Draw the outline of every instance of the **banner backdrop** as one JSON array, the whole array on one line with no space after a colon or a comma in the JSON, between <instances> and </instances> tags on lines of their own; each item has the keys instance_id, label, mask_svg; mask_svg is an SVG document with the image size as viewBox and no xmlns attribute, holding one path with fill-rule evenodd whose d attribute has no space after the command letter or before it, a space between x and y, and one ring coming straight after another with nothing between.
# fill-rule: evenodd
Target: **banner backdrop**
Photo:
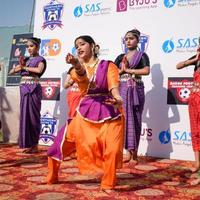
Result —
<instances>
[{"instance_id":1,"label":"banner backdrop","mask_svg":"<svg viewBox=\"0 0 200 200\"><path fill-rule=\"evenodd\" d=\"M171 91L173 87L168 83L177 80L180 82L186 78L192 77L194 67L189 67L178 71L175 66L180 61L187 59L195 54L198 44L198 38L200 35L199 26L200 10L200 0L112 0L96 0L92 1L86 0L71 0L67 1L63 0L36 0L36 7L34 31L34 35L42 39L41 54L47 59L48 65L44 78L61 78L60 98L43 101L42 108L42 114L45 118L50 116L50 121L54 131L46 131L47 133L56 135L57 131L65 123L67 114L66 93L62 86L66 73L70 66L65 63L65 57L68 52L75 54L74 41L76 37L84 34L91 35L100 46L100 58L114 60L121 53L126 51L123 41L123 37L127 31L136 28L142 32L139 48L149 55L151 66L151 74L142 78L145 85L146 99L143 117L143 126L139 150L139 154L175 159L194 160L191 142L191 137L187 102L182 103L180 99L170 102L169 98L177 98L177 94L173 96L173 92L168 92L168 85ZM43 140L48 146L48 138Z\"/></svg>"},{"instance_id":2,"label":"banner backdrop","mask_svg":"<svg viewBox=\"0 0 200 200\"><path fill-rule=\"evenodd\" d=\"M13 68L18 65L18 60L20 56L24 56L24 57L28 56L28 52L26 48L27 38L29 38L33 36L33 34L31 33L27 33L25 34L18 34L13 36L12 43L11 51L10 56L8 69L8 73L6 82L6 86L18 86L20 81L21 77L19 73L11 75L9 75L9 71Z\"/></svg>"}]
</instances>

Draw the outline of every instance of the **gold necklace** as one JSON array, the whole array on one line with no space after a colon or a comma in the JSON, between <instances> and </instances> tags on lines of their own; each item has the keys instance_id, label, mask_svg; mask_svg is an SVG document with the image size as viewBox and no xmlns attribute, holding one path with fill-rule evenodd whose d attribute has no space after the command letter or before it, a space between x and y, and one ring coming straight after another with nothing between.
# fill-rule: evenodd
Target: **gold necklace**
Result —
<instances>
[{"instance_id":1,"label":"gold necklace","mask_svg":"<svg viewBox=\"0 0 200 200\"><path fill-rule=\"evenodd\" d=\"M97 65L99 61L99 59L97 59L97 61L92 65L85 65L86 71L88 75L88 77L92 78L92 76L93 78L96 73Z\"/></svg>"},{"instance_id":2,"label":"gold necklace","mask_svg":"<svg viewBox=\"0 0 200 200\"><path fill-rule=\"evenodd\" d=\"M99 61L99 59L97 59L96 62L91 63L93 64L85 64L83 65L89 68L94 68L97 64Z\"/></svg>"}]
</instances>

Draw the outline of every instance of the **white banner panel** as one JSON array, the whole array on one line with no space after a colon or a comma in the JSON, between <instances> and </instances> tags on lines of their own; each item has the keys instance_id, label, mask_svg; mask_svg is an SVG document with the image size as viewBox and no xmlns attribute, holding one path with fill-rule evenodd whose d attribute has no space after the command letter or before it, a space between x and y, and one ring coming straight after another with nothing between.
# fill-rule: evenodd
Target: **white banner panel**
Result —
<instances>
[{"instance_id":1,"label":"white banner panel","mask_svg":"<svg viewBox=\"0 0 200 200\"><path fill-rule=\"evenodd\" d=\"M91 1L81 0L70 0L66 1L62 0L36 0L36 7L34 31L34 35L42 39L41 53L47 59L48 65L44 78L61 78L60 100L44 100L42 106L42 114L53 118L52 123L54 135L60 127L65 123L67 113L66 96L66 92L62 87L62 83L65 77L65 72L71 67L65 63L65 56L68 52L75 53L73 41L76 37L84 34L91 35L100 46L101 50L100 58L114 60L118 55L124 51L123 37L127 31L136 28L140 30L142 34L140 44L140 48L148 53L150 58L151 66L151 75L142 78L145 84L146 99L143 117L143 128L139 150L139 154L175 159L190 160L194 160L191 142L191 137L187 104L173 104L168 101L168 85L171 77L176 78L192 77L193 71L193 67L189 67L178 71L175 66L179 61L187 59L193 55L195 55L198 44L198 38L200 35L199 26L200 10L200 0L108 0L97 0ZM175 91L181 99L181 94ZM56 125L54 118L57 120Z\"/></svg>"}]
</instances>

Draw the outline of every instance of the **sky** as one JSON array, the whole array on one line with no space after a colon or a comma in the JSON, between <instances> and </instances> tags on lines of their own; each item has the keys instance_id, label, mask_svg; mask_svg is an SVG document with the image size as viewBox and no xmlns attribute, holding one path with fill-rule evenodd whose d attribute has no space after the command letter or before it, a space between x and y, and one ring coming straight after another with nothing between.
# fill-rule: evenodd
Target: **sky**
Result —
<instances>
[{"instance_id":1,"label":"sky","mask_svg":"<svg viewBox=\"0 0 200 200\"><path fill-rule=\"evenodd\" d=\"M22 26L30 24L31 17L33 4L34 0L0 0L0 27L9 26Z\"/></svg>"}]
</instances>

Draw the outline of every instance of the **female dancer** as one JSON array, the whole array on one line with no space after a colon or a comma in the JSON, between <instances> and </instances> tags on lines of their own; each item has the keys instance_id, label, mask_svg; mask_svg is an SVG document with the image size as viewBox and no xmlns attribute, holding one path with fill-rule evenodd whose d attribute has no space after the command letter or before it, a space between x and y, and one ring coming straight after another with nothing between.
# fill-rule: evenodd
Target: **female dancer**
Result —
<instances>
[{"instance_id":1,"label":"female dancer","mask_svg":"<svg viewBox=\"0 0 200 200\"><path fill-rule=\"evenodd\" d=\"M195 172L199 171L199 176L200 176L200 125L199 127L200 121L200 74L200 46L197 51L197 54L185 61L179 62L176 66L177 69L181 69L186 67L188 66L195 65L193 77L193 88L192 88L188 103L189 107L189 111L190 123L192 138L192 144L195 157L195 164L194 169L191 170L194 172ZM200 182L200 177L199 178L196 182Z\"/></svg>"},{"instance_id":2,"label":"female dancer","mask_svg":"<svg viewBox=\"0 0 200 200\"><path fill-rule=\"evenodd\" d=\"M19 65L10 70L9 74L19 73L21 74L20 89L20 116L19 139L19 148L25 148L24 153L33 153L38 152L38 144L40 132L40 115L42 95L42 89L38 79L42 76L46 69L46 61L43 57L39 55L39 51L41 39L37 38L34 37L29 39L28 38L27 47L30 57L26 58L20 57L19 61Z\"/></svg>"},{"instance_id":3,"label":"female dancer","mask_svg":"<svg viewBox=\"0 0 200 200\"><path fill-rule=\"evenodd\" d=\"M142 116L143 108L145 100L144 91L144 85L141 79L141 75L148 75L150 72L150 64L149 59L146 53L137 50L138 45L140 36L140 32L135 29L128 31L125 35L125 44L128 51L126 54L121 54L116 58L115 63L119 67L120 79L120 94L123 99L123 106L125 113L125 149L128 150L127 154L124 158L123 162L128 162L137 163L137 152L139 144L141 131L142 121Z\"/></svg>"},{"instance_id":4,"label":"female dancer","mask_svg":"<svg viewBox=\"0 0 200 200\"><path fill-rule=\"evenodd\" d=\"M46 183L51 184L58 181L58 172L61 160L75 150L75 144L76 146L78 167L82 174L91 174L101 176L101 189L108 192L115 187L116 181L116 169L122 166L122 158L124 118L120 110L122 99L119 93L118 87L119 83L118 76L118 69L114 63L104 60L99 60L97 56L96 45L92 37L86 35L76 38L75 45L78 54L78 58L75 58L72 54L67 54L66 58L66 62L73 65L74 69L70 73L71 77L77 84L82 94L82 98L78 107L77 114L70 123L67 128L66 138L63 140L61 148L51 147L48 152L48 167L49 171ZM55 143L59 140L56 137ZM62 152L60 154L60 148Z\"/></svg>"}]
</instances>

